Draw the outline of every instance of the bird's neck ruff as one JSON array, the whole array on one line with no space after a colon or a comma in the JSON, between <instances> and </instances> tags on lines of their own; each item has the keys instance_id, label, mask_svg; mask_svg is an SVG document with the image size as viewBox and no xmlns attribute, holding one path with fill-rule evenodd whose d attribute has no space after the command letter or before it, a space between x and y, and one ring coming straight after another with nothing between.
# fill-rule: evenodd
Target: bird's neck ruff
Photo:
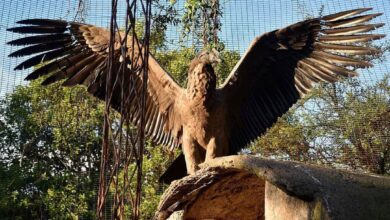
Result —
<instances>
[{"instance_id":1,"label":"bird's neck ruff","mask_svg":"<svg viewBox=\"0 0 390 220\"><path fill-rule=\"evenodd\" d=\"M216 76L213 69L212 65L210 63L204 62L198 59L194 59L191 63L189 71L187 87L187 92L188 96L192 99L197 99L200 101L207 102L214 93L216 86Z\"/></svg>"}]
</instances>

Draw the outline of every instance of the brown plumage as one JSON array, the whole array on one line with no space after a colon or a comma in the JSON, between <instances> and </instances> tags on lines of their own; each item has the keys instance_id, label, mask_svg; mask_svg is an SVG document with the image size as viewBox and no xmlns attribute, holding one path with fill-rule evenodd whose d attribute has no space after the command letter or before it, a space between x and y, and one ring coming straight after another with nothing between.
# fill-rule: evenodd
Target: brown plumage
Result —
<instances>
[{"instance_id":1,"label":"brown plumage","mask_svg":"<svg viewBox=\"0 0 390 220\"><path fill-rule=\"evenodd\" d=\"M340 76L349 77L358 75L348 67L370 67L370 63L362 60L362 56L380 52L361 43L383 38L384 35L366 33L384 25L365 23L381 14L358 15L371 9L363 8L330 15L304 21L262 35L256 38L220 88L216 88L216 77L213 66L218 60L217 53L204 51L190 63L187 88L181 88L150 54L149 59L148 91L146 103L146 132L156 143L164 145L171 149L181 146L185 156L186 166L189 173L195 172L199 163L212 158L235 153L260 136L300 98L309 92L316 82L336 82ZM8 42L12 45L30 45L11 54L11 56L22 56L40 53L18 65L15 69L30 68L44 61L52 61L31 72L26 79L31 80L44 75L50 75L42 84L48 84L65 79L62 85L71 86L84 83L92 95L104 100L106 79L109 36L108 30L90 25L78 23L44 19L30 19L17 22L26 26L8 29L13 32L35 34L31 36ZM132 77L127 70L122 81L116 84L111 104L117 110L121 109L121 90L126 91L132 87L140 91L142 81L140 77ZM135 104L137 96L127 96L126 108L128 115L135 124L139 124L140 114L139 109ZM123 60L120 56L118 44L120 40L119 34L116 38L116 47L114 67L118 69ZM127 56L125 62L138 62ZM185 170L181 168L170 168L171 171ZM138 42L133 43L129 40L127 44L137 46ZM132 54L132 48L128 47L128 54ZM167 173L166 180L172 180ZM180 159L173 164L180 164Z\"/></svg>"}]
</instances>

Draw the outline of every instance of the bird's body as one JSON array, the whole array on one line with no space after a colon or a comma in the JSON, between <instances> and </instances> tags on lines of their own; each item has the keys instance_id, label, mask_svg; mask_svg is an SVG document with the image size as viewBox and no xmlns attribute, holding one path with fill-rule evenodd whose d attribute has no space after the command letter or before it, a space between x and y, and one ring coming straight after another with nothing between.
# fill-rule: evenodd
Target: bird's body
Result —
<instances>
[{"instance_id":1,"label":"bird's body","mask_svg":"<svg viewBox=\"0 0 390 220\"><path fill-rule=\"evenodd\" d=\"M354 68L365 68L372 65L364 59L366 55L379 54L377 49L368 47L366 43L384 37L382 34L365 34L384 25L366 23L381 14L359 15L371 9L363 8L343 12L303 21L262 35L256 38L220 88L215 87L217 81L213 66L218 60L217 51L203 51L191 63L189 68L187 88L180 87L170 75L162 68L154 57L150 54L148 73L145 120L145 132L154 141L171 149L182 146L188 174L196 171L199 163L212 158L225 155L234 154L266 132L298 99L309 93L315 83L322 82L336 82L341 77L351 77L357 75ZM116 74L113 78L106 78L108 64L107 60L110 37L108 30L90 25L57 20L39 19L31 19L17 22L26 26L12 28L8 31L35 35L11 41L10 45L31 45L14 52L9 56L22 56L40 53L18 65L15 69L22 69L35 66L44 61L51 61L27 75L27 80L35 79L43 75L49 75L42 84L48 84L65 79L62 85L69 86L83 84L87 86L89 93L105 101L107 79L114 85L111 106L129 117L137 126L141 117L141 112L136 104L137 98L133 93L125 92L134 89L139 93L142 83L141 74L132 74L131 70L120 71L124 63L135 63L139 62L130 54L137 54L140 44L129 39L128 45L133 45L135 49L128 46L126 58L121 56L120 49L121 36L116 35L113 69ZM184 166L175 161L171 170L175 172ZM120 74L122 81L116 83Z\"/></svg>"},{"instance_id":2,"label":"bird's body","mask_svg":"<svg viewBox=\"0 0 390 220\"><path fill-rule=\"evenodd\" d=\"M186 160L186 166L189 173L195 172L198 164L202 162L206 159L210 159L228 154L228 143L224 142L227 133L226 129L227 115L223 108L222 99L217 92L216 83L216 75L214 71L212 58L206 53L203 59L196 58L190 63L187 87L181 99L179 109L181 109L183 120L183 128L182 147Z\"/></svg>"}]
</instances>

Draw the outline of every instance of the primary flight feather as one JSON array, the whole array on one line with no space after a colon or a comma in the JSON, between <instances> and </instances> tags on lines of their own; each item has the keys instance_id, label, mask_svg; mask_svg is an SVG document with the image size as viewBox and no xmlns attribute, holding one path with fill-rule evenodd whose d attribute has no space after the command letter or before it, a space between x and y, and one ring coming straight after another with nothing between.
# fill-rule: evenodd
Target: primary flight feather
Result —
<instances>
[{"instance_id":1,"label":"primary flight feather","mask_svg":"<svg viewBox=\"0 0 390 220\"><path fill-rule=\"evenodd\" d=\"M367 33L384 25L382 24L368 24L368 22L381 14L359 15L372 9L362 8L307 20L262 35L256 38L220 88L216 87L216 76L213 66L219 60L217 51L203 51L190 63L187 87L183 88L178 85L168 72L163 69L151 54L149 58L145 120L146 120L145 133L155 141L171 149L181 146L184 154L187 172L191 174L198 170L198 163L220 156L234 154L261 135L300 98L309 93L316 82L336 82L340 76L349 77L358 75L351 67L366 68L372 65L363 59L365 55L371 55L379 53L377 49L369 47L364 43L383 38L384 35ZM64 79L63 86L86 85L89 93L105 101L108 62L107 58L110 39L110 30L86 24L46 19L29 19L17 22L23 26L7 29L13 32L35 35L11 41L11 45L21 45L25 47L9 55L14 57L36 55L16 66L16 70L30 68L43 62L47 62L27 76L26 80L32 80L44 75L49 75L43 82L44 86ZM115 84L110 105L120 111L126 102L126 113L135 124L139 123L141 115L139 107L135 104L138 98L135 94L141 91L142 78L131 73L128 68L119 82L110 82ZM127 38L127 57L121 57L119 42L123 39L123 32L115 37L114 69L118 74L122 62L139 62L134 54L139 52L139 42L133 42L131 37ZM183 167L171 167L171 171L183 170ZM166 174L168 181L173 179Z\"/></svg>"}]
</instances>

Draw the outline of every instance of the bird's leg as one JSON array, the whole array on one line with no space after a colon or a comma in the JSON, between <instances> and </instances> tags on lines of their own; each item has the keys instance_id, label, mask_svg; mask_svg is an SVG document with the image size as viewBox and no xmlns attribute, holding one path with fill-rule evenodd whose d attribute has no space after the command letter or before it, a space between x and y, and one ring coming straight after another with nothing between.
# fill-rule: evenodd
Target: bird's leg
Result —
<instances>
[{"instance_id":1,"label":"bird's leg","mask_svg":"<svg viewBox=\"0 0 390 220\"><path fill-rule=\"evenodd\" d=\"M183 134L182 144L182 148L185 158L187 173L190 175L194 174L199 168L198 166L199 162L199 153L194 139L189 136L190 135Z\"/></svg>"},{"instance_id":2,"label":"bird's leg","mask_svg":"<svg viewBox=\"0 0 390 220\"><path fill-rule=\"evenodd\" d=\"M228 146L222 142L216 140L218 139L212 137L207 145L206 155L205 160L206 162L217 157L223 156L227 154L226 150L224 149Z\"/></svg>"},{"instance_id":3,"label":"bird's leg","mask_svg":"<svg viewBox=\"0 0 390 220\"><path fill-rule=\"evenodd\" d=\"M211 138L208 144L207 145L205 161L207 162L207 161L212 159L216 157L217 157L217 147L216 143L215 138Z\"/></svg>"}]
</instances>

